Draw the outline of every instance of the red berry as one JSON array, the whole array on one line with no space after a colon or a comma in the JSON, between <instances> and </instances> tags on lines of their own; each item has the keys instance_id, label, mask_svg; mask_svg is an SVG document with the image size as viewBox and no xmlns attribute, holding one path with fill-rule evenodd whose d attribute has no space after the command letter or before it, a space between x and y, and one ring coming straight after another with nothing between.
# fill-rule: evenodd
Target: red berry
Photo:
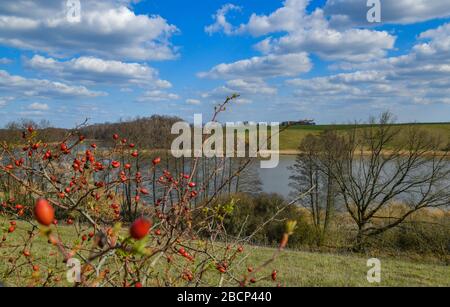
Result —
<instances>
[{"instance_id":1,"label":"red berry","mask_svg":"<svg viewBox=\"0 0 450 307\"><path fill-rule=\"evenodd\" d=\"M277 271L275 270L274 269L271 275L272 280L275 281L276 281L277 277Z\"/></svg>"},{"instance_id":2,"label":"red berry","mask_svg":"<svg viewBox=\"0 0 450 307\"><path fill-rule=\"evenodd\" d=\"M119 135L117 134L113 134L113 138L114 140L118 140L119 139Z\"/></svg>"},{"instance_id":3,"label":"red berry","mask_svg":"<svg viewBox=\"0 0 450 307\"><path fill-rule=\"evenodd\" d=\"M120 162L116 161L112 161L114 162L111 162L111 166L114 168L119 168L120 166Z\"/></svg>"},{"instance_id":4,"label":"red berry","mask_svg":"<svg viewBox=\"0 0 450 307\"><path fill-rule=\"evenodd\" d=\"M149 191L147 189L143 188L141 188L140 191L142 194L147 195L149 194Z\"/></svg>"},{"instance_id":5,"label":"red berry","mask_svg":"<svg viewBox=\"0 0 450 307\"><path fill-rule=\"evenodd\" d=\"M193 188L196 187L196 183L194 182L190 182L189 185L189 187Z\"/></svg>"},{"instance_id":6,"label":"red berry","mask_svg":"<svg viewBox=\"0 0 450 307\"><path fill-rule=\"evenodd\" d=\"M156 165L160 163L161 162L161 158L159 157L155 157L157 158L154 158L152 162L154 166L155 165Z\"/></svg>"},{"instance_id":7,"label":"red berry","mask_svg":"<svg viewBox=\"0 0 450 307\"><path fill-rule=\"evenodd\" d=\"M138 282L135 283L135 288L142 288L143 287L142 283Z\"/></svg>"},{"instance_id":8,"label":"red berry","mask_svg":"<svg viewBox=\"0 0 450 307\"><path fill-rule=\"evenodd\" d=\"M47 200L43 199L39 199L36 203L34 210L34 212L36 219L41 225L48 226L53 222L54 218L54 210Z\"/></svg>"},{"instance_id":9,"label":"red berry","mask_svg":"<svg viewBox=\"0 0 450 307\"><path fill-rule=\"evenodd\" d=\"M152 224L151 223L150 221L144 218L139 218L131 225L130 229L130 233L131 237L137 240L139 240L143 238L148 234Z\"/></svg>"}]
</instances>

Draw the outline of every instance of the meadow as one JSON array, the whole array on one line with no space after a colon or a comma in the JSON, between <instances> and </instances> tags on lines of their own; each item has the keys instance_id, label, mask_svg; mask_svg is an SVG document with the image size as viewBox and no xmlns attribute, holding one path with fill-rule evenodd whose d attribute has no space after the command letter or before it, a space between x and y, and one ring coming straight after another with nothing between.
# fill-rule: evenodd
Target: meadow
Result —
<instances>
[{"instance_id":1,"label":"meadow","mask_svg":"<svg viewBox=\"0 0 450 307\"><path fill-rule=\"evenodd\" d=\"M318 253L286 249L271 265L263 269L259 275L264 276L270 275L271 270L275 267L278 272L278 279L282 286L292 287L297 286L333 287L346 286L358 287L389 286L450 286L450 266L432 262L423 262L402 258L398 259L391 256L378 256L381 262L381 283L369 283L366 278L368 269L367 261L373 255ZM27 231L31 229L30 223L18 222L17 231L9 236L7 241L0 244L10 247L0 249L0 272L2 272L0 279L6 286L24 286L33 285L33 271L28 259L22 255L22 250L13 244L27 235ZM58 286L71 286L65 281L66 268L62 266L54 267L55 258L49 255L58 252L56 248L47 242L47 238L43 236L34 240L30 250L34 264L38 263L40 267L40 276L35 278L45 279L50 268L55 272L54 278L59 276L60 282L49 281L49 285ZM266 261L276 251L271 248L252 246L245 246L245 250L236 269L241 272L247 268ZM58 233L65 242L77 242L77 237L72 227L58 226ZM205 280L209 285L217 286L221 283L218 275L212 273L207 276ZM259 280L256 286L274 286L273 282L268 279ZM12 265L9 259L15 259L15 264L21 268L8 275L9 270ZM0 228L7 228L8 222L5 218L0 218ZM223 281L222 286L235 285L234 283L228 284ZM164 268L165 262L161 262L160 270ZM179 285L187 285L183 283Z\"/></svg>"},{"instance_id":2,"label":"meadow","mask_svg":"<svg viewBox=\"0 0 450 307\"><path fill-rule=\"evenodd\" d=\"M288 153L297 151L298 147L300 143L308 134L317 135L325 131L330 129L340 131L345 131L353 127L353 125L344 125L340 124L338 125L323 125L309 126L297 125L289 127L285 130L280 133L280 150ZM450 123L419 123L417 124L396 124L393 126L410 127L415 126L432 133L441 135L444 139L446 138L450 138ZM365 125L358 126L363 129Z\"/></svg>"}]
</instances>

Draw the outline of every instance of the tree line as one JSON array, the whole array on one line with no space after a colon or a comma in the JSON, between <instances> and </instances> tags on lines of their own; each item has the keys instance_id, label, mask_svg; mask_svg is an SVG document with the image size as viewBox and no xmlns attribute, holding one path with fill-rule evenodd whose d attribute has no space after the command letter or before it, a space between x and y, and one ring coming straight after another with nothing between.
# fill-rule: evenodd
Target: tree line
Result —
<instances>
[{"instance_id":1,"label":"tree line","mask_svg":"<svg viewBox=\"0 0 450 307\"><path fill-rule=\"evenodd\" d=\"M177 117L154 115L150 117L139 117L128 120L121 120L116 123L106 123L89 125L85 124L77 128L86 138L102 142L111 142L111 135L118 133L124 138L132 140L138 146L143 148L160 149L169 149L174 137L171 133L171 127L175 123L182 120ZM40 130L40 134L44 142L54 142L63 138L71 129L54 128L46 119L39 122L27 119L22 119L6 124L4 129L0 129L0 140L10 143L18 141L17 136L21 134L23 130L30 126Z\"/></svg>"}]
</instances>

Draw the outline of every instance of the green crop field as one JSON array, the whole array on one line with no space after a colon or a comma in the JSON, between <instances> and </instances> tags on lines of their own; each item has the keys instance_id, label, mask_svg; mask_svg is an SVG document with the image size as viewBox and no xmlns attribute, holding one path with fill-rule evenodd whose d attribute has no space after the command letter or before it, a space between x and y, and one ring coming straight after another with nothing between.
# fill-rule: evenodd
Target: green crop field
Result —
<instances>
[{"instance_id":1,"label":"green crop field","mask_svg":"<svg viewBox=\"0 0 450 307\"><path fill-rule=\"evenodd\" d=\"M297 149L302 139L309 134L317 135L326 130L329 129L339 130L343 131L353 126L347 125L327 125L305 126L299 126L290 127L280 133L280 150L297 150ZM445 139L450 137L450 123L426 123L422 124L398 124L398 126L402 126L406 127L408 126L415 125L427 131L441 135ZM365 127L361 124L361 128Z\"/></svg>"}]
</instances>

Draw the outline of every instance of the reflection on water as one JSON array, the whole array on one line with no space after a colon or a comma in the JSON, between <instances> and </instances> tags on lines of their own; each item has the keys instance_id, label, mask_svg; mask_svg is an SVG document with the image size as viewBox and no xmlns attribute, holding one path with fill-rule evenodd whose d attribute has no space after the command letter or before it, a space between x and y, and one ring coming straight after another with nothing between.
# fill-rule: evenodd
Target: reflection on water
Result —
<instances>
[{"instance_id":1,"label":"reflection on water","mask_svg":"<svg viewBox=\"0 0 450 307\"><path fill-rule=\"evenodd\" d=\"M288 168L292 166L295 162L296 156L291 155L280 156L279 165L274 169L266 169L258 168L258 173L262 184L262 188L263 192L268 193L276 193L281 195L286 198L289 198L289 194L292 190L289 186L289 177L291 174Z\"/></svg>"},{"instance_id":2,"label":"reflection on water","mask_svg":"<svg viewBox=\"0 0 450 307\"><path fill-rule=\"evenodd\" d=\"M258 172L262 186L263 192L270 193L277 193L281 195L287 199L292 198L292 195L288 195L292 192L292 188L288 186L290 182L289 177L292 174L289 168L295 164L296 155L285 155L280 157L280 162L277 168L273 169L264 169L258 168L257 172ZM450 168L450 161L448 161L448 165ZM425 164L423 167L427 167ZM403 197L407 197L404 194ZM400 199L402 196L400 194Z\"/></svg>"}]
</instances>

